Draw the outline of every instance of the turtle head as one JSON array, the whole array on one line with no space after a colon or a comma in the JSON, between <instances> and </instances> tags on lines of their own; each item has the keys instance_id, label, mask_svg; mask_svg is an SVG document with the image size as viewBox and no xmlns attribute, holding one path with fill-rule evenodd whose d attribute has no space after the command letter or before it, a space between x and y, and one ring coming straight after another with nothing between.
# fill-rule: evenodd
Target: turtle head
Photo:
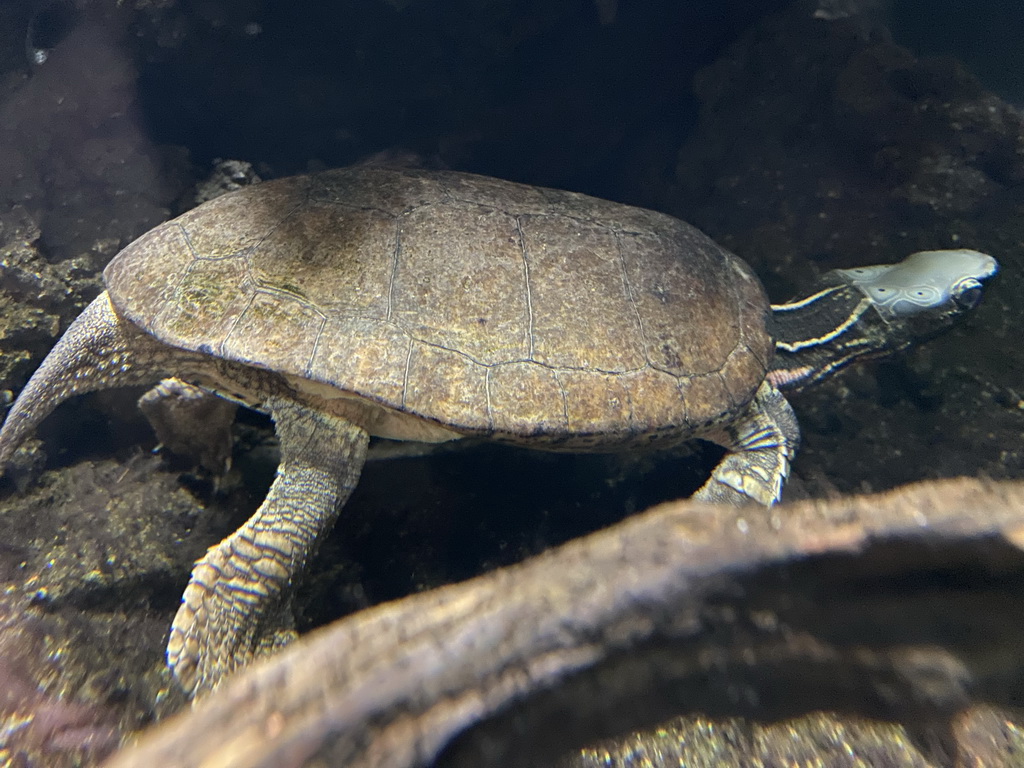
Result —
<instances>
[{"instance_id":1,"label":"turtle head","mask_svg":"<svg viewBox=\"0 0 1024 768\"><path fill-rule=\"evenodd\" d=\"M835 270L832 274L861 290L878 313L892 323L915 318L938 320L951 319L977 306L981 299L984 281L996 274L999 266L993 257L972 249L925 251L914 253L898 264Z\"/></svg>"},{"instance_id":2,"label":"turtle head","mask_svg":"<svg viewBox=\"0 0 1024 768\"><path fill-rule=\"evenodd\" d=\"M981 300L985 281L997 273L999 265L993 257L970 249L918 251L897 264L834 270L822 276L816 290L806 297L772 307L777 351L768 378L780 389L796 390L827 378L854 361L893 353L936 335L952 326L960 316L976 307Z\"/></svg>"}]
</instances>

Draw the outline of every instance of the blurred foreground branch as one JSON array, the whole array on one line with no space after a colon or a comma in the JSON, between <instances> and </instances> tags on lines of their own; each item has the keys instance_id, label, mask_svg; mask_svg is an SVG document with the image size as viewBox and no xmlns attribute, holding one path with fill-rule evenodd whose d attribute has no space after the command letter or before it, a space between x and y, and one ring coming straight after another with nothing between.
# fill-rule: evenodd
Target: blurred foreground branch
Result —
<instances>
[{"instance_id":1,"label":"blurred foreground branch","mask_svg":"<svg viewBox=\"0 0 1024 768\"><path fill-rule=\"evenodd\" d=\"M309 635L284 653L247 671L186 713L163 724L108 762L110 768L161 766L275 767L318 765L402 768L440 763L481 766L541 765L595 740L650 726L687 711L775 719L828 708L905 721L913 728L937 727L937 753L958 748L943 742L943 730L957 712L979 700L1004 704L1016 686L990 680L1024 681L1019 629L1024 568L1024 485L958 480L917 485L877 496L804 503L767 510L711 508L685 502L668 504L509 568L362 612Z\"/></svg>"}]
</instances>

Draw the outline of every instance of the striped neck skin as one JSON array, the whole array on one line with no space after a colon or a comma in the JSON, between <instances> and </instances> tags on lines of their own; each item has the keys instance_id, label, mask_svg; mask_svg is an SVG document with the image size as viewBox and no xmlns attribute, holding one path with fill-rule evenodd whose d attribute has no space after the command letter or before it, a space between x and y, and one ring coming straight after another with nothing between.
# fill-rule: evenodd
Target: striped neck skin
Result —
<instances>
[{"instance_id":1,"label":"striped neck skin","mask_svg":"<svg viewBox=\"0 0 1024 768\"><path fill-rule=\"evenodd\" d=\"M890 328L875 309L873 303L862 291L847 283L821 289L807 297L784 304L772 306L772 329L776 342L775 355L767 377L770 383L780 390L797 391L828 378L857 360L867 359L898 351L909 345L912 339L909 335Z\"/></svg>"},{"instance_id":2,"label":"striped neck skin","mask_svg":"<svg viewBox=\"0 0 1024 768\"><path fill-rule=\"evenodd\" d=\"M806 297L772 307L772 331L776 340L776 354L766 379L780 390L795 391L826 379L855 361L896 353L915 342L928 339L951 327L960 316L976 307L981 299L983 282L997 273L999 264L990 256L972 250L920 251L895 264L832 271L822 276L815 291Z\"/></svg>"}]
</instances>

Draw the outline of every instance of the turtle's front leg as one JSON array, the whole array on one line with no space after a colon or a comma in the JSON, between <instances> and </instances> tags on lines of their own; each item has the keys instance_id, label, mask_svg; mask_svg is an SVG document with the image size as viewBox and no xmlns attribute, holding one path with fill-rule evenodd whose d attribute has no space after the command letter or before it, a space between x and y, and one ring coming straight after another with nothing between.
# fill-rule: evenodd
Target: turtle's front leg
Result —
<instances>
[{"instance_id":1,"label":"turtle's front leg","mask_svg":"<svg viewBox=\"0 0 1024 768\"><path fill-rule=\"evenodd\" d=\"M167 648L167 662L178 680L190 695L213 689L226 674L293 638L291 607L292 589L322 535L331 529L339 511L357 483L365 458L369 435L349 422L280 398L268 403L280 444L281 458L274 481L262 505L240 529L209 550L195 567L172 626Z\"/></svg>"},{"instance_id":2,"label":"turtle's front leg","mask_svg":"<svg viewBox=\"0 0 1024 768\"><path fill-rule=\"evenodd\" d=\"M765 381L760 386L745 415L723 428L723 434L715 439L729 450L714 470L711 477L694 495L694 499L707 502L731 504L737 506L754 502L768 507L780 500L784 483L788 476L791 462L799 446L800 436L798 423L790 405L778 390Z\"/></svg>"}]
</instances>

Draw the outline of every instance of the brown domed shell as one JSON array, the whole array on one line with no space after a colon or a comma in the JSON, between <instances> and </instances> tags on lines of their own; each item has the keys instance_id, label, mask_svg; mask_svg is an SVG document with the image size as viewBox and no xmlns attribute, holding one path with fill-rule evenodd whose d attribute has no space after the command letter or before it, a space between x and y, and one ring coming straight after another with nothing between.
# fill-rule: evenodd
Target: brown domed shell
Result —
<instances>
[{"instance_id":1,"label":"brown domed shell","mask_svg":"<svg viewBox=\"0 0 1024 768\"><path fill-rule=\"evenodd\" d=\"M769 307L759 281L741 261L689 225L666 215L580 195L459 173L359 167L267 182L220 197L154 229L124 249L107 268L104 279L118 313L167 344L326 384L396 411L413 414L462 432L517 439L529 436L558 441L622 442L640 434L687 434L733 415L750 399L764 376L774 347L765 326Z\"/></svg>"}]
</instances>

